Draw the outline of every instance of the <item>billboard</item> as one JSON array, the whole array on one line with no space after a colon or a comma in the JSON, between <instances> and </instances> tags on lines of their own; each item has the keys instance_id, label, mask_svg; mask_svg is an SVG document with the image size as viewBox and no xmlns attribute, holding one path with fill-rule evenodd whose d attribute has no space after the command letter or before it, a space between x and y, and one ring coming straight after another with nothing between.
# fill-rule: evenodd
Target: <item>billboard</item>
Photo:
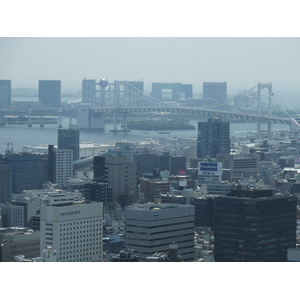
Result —
<instances>
[{"instance_id":1,"label":"billboard","mask_svg":"<svg viewBox=\"0 0 300 300\"><path fill-rule=\"evenodd\" d=\"M222 163L212 162L199 162L198 175L218 176L221 176L222 174Z\"/></svg>"}]
</instances>

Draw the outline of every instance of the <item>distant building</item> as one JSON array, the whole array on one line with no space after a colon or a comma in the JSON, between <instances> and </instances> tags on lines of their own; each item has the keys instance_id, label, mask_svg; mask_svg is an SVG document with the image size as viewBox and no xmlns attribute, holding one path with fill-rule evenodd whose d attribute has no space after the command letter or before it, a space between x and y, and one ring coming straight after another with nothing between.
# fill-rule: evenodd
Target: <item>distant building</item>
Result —
<instances>
[{"instance_id":1,"label":"distant building","mask_svg":"<svg viewBox=\"0 0 300 300\"><path fill-rule=\"evenodd\" d=\"M215 99L213 100L218 100L219 105L227 100L227 83L225 82L203 82L203 99L206 100L210 100Z\"/></svg>"},{"instance_id":2,"label":"distant building","mask_svg":"<svg viewBox=\"0 0 300 300\"><path fill-rule=\"evenodd\" d=\"M192 84L172 83L152 83L152 89L151 96L159 100L163 100L174 101L178 102L181 99L185 99L192 98L193 96L193 89ZM162 91L165 90L171 90L171 97L166 99L166 97L164 97Z\"/></svg>"},{"instance_id":3,"label":"distant building","mask_svg":"<svg viewBox=\"0 0 300 300\"><path fill-rule=\"evenodd\" d=\"M5 204L1 203L0 206L2 218L2 226L5 227L23 227L24 225L24 207L18 205L8 204L10 203Z\"/></svg>"},{"instance_id":4,"label":"distant building","mask_svg":"<svg viewBox=\"0 0 300 300\"><path fill-rule=\"evenodd\" d=\"M230 180L234 179L235 178L249 178L252 176L255 178L257 178L260 171L260 162L259 155L253 154L243 154L239 155L239 154L234 155L224 154L218 154L217 157L217 161L222 163L222 168L230 170Z\"/></svg>"},{"instance_id":5,"label":"distant building","mask_svg":"<svg viewBox=\"0 0 300 300\"><path fill-rule=\"evenodd\" d=\"M101 182L88 182L90 183L85 183L85 198L88 200L96 202L103 202L104 204L113 203L113 192L111 187L109 187L107 183Z\"/></svg>"},{"instance_id":6,"label":"distant building","mask_svg":"<svg viewBox=\"0 0 300 300\"><path fill-rule=\"evenodd\" d=\"M1 190L0 197L0 204L3 203L11 203L12 199L12 168L10 165L6 165L0 164L0 192Z\"/></svg>"},{"instance_id":7,"label":"distant building","mask_svg":"<svg viewBox=\"0 0 300 300\"><path fill-rule=\"evenodd\" d=\"M198 127L197 150L197 158L204 158L208 156L212 158L216 158L217 154L230 154L230 122L223 122L221 117L216 117L214 118L210 118L205 122L198 122Z\"/></svg>"},{"instance_id":8,"label":"distant building","mask_svg":"<svg viewBox=\"0 0 300 300\"><path fill-rule=\"evenodd\" d=\"M142 153L140 154L134 154L133 157L133 162L136 162L138 165L138 174L141 175L148 173L152 173L153 171L153 169L155 169L157 165L157 156L156 154Z\"/></svg>"},{"instance_id":9,"label":"distant building","mask_svg":"<svg viewBox=\"0 0 300 300\"><path fill-rule=\"evenodd\" d=\"M162 181L158 179L151 179L141 178L140 181L140 189L143 194L144 194L144 198L149 202L154 202L155 197L159 195L160 194L166 194L170 192L170 183L167 181Z\"/></svg>"},{"instance_id":10,"label":"distant building","mask_svg":"<svg viewBox=\"0 0 300 300\"><path fill-rule=\"evenodd\" d=\"M41 206L41 223L40 230L41 234L40 253L42 257L43 250L50 246L56 251L57 260L62 261L67 261L76 262L83 261L87 262L94 261L102 261L103 253L102 247L103 229L103 202L66 201L64 195L59 195L46 204Z\"/></svg>"},{"instance_id":11,"label":"distant building","mask_svg":"<svg viewBox=\"0 0 300 300\"><path fill-rule=\"evenodd\" d=\"M194 205L164 204L160 204L149 203L142 205L136 205L125 207L125 236L124 241L125 249L132 249L137 256L142 260L145 260L145 258L152 255L157 252L165 252L169 250L169 245L175 242L178 246L178 254L182 257L183 261L193 261L194 257Z\"/></svg>"},{"instance_id":12,"label":"distant building","mask_svg":"<svg viewBox=\"0 0 300 300\"><path fill-rule=\"evenodd\" d=\"M0 108L9 108L11 104L11 80L0 80Z\"/></svg>"},{"instance_id":13,"label":"distant building","mask_svg":"<svg viewBox=\"0 0 300 300\"><path fill-rule=\"evenodd\" d=\"M70 124L68 128L68 129L59 128L58 131L58 149L61 150L65 149L72 150L73 152L73 161L75 161L79 159L79 147L80 143L79 139L80 131L77 125Z\"/></svg>"},{"instance_id":14,"label":"distant building","mask_svg":"<svg viewBox=\"0 0 300 300\"><path fill-rule=\"evenodd\" d=\"M3 156L1 163L7 165L11 165L11 176L12 192L15 194L20 194L24 190L39 189L43 180L43 170L44 172L43 166L41 162L43 155L26 153L8 153Z\"/></svg>"},{"instance_id":15,"label":"distant building","mask_svg":"<svg viewBox=\"0 0 300 300\"><path fill-rule=\"evenodd\" d=\"M36 232L31 229L23 227L16 227L12 228L0 228L0 262L9 262L13 261L15 256L20 255L24 255L25 258L30 258L38 256L40 251L40 232Z\"/></svg>"},{"instance_id":16,"label":"distant building","mask_svg":"<svg viewBox=\"0 0 300 300\"><path fill-rule=\"evenodd\" d=\"M96 102L96 80L92 79L83 79L82 82L82 103L86 103L95 104Z\"/></svg>"},{"instance_id":17,"label":"distant building","mask_svg":"<svg viewBox=\"0 0 300 300\"><path fill-rule=\"evenodd\" d=\"M170 159L170 175L185 175L186 173L186 157L184 156L171 156Z\"/></svg>"},{"instance_id":18,"label":"distant building","mask_svg":"<svg viewBox=\"0 0 300 300\"><path fill-rule=\"evenodd\" d=\"M254 262L283 262L287 261L287 250L296 246L296 231L297 201L296 197L290 196L272 196L272 190L244 190L233 190L231 196L223 196L215 197L214 210L214 257L216 262L231 262L235 261Z\"/></svg>"},{"instance_id":19,"label":"distant building","mask_svg":"<svg viewBox=\"0 0 300 300\"><path fill-rule=\"evenodd\" d=\"M195 207L195 227L199 227L203 226L205 227L209 227L213 230L214 226L213 222L214 214L214 198L212 197L208 197L204 198L195 198L193 199L193 203Z\"/></svg>"},{"instance_id":20,"label":"distant building","mask_svg":"<svg viewBox=\"0 0 300 300\"><path fill-rule=\"evenodd\" d=\"M39 80L39 102L41 102L44 106L45 107L53 107L57 108L60 107L61 103L61 81L57 80Z\"/></svg>"},{"instance_id":21,"label":"distant building","mask_svg":"<svg viewBox=\"0 0 300 300\"><path fill-rule=\"evenodd\" d=\"M138 194L138 183L137 164L133 162L128 162L127 157L123 156L112 156L108 155L106 156L94 156L94 180L97 182L104 182L108 184L112 188L113 194L113 201L117 200L121 193L123 193L125 188L131 188L134 194Z\"/></svg>"},{"instance_id":22,"label":"distant building","mask_svg":"<svg viewBox=\"0 0 300 300\"><path fill-rule=\"evenodd\" d=\"M48 180L55 184L66 185L68 180L73 177L73 150L64 150L54 149L54 145L49 145L48 148Z\"/></svg>"}]
</instances>

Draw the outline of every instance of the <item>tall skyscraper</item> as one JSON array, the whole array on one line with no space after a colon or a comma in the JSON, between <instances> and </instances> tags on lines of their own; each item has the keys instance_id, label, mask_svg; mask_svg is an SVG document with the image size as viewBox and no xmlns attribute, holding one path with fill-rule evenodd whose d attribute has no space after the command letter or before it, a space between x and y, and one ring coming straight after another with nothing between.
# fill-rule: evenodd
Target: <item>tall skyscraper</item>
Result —
<instances>
[{"instance_id":1,"label":"tall skyscraper","mask_svg":"<svg viewBox=\"0 0 300 300\"><path fill-rule=\"evenodd\" d=\"M11 205L12 197L12 167L9 165L4 165L0 164L0 203L10 203Z\"/></svg>"},{"instance_id":2,"label":"tall skyscraper","mask_svg":"<svg viewBox=\"0 0 300 300\"><path fill-rule=\"evenodd\" d=\"M49 145L48 148L48 180L53 183L64 185L67 183L67 180L73 177L73 152L72 150L64 149L58 150L60 149L54 149L53 145Z\"/></svg>"},{"instance_id":3,"label":"tall skyscraper","mask_svg":"<svg viewBox=\"0 0 300 300\"><path fill-rule=\"evenodd\" d=\"M216 117L214 118L209 118L207 122L198 122L198 127L197 150L197 158L204 158L208 155L212 158L216 158L217 154L230 154L230 122L223 122L221 117Z\"/></svg>"},{"instance_id":4,"label":"tall skyscraper","mask_svg":"<svg viewBox=\"0 0 300 300\"><path fill-rule=\"evenodd\" d=\"M293 196L272 196L272 190L233 190L230 196L223 196L215 197L214 204L214 258L216 262L220 262L224 261L229 262L237 261L254 262L268 262L287 261L287 249L295 247L296 243L297 198Z\"/></svg>"},{"instance_id":5,"label":"tall skyscraper","mask_svg":"<svg viewBox=\"0 0 300 300\"><path fill-rule=\"evenodd\" d=\"M70 124L68 129L64 129L62 128L58 129L58 149L61 150L65 149L72 150L73 152L73 161L75 161L79 159L79 143L80 145L79 137L80 131L77 125L71 124Z\"/></svg>"},{"instance_id":6,"label":"tall skyscraper","mask_svg":"<svg viewBox=\"0 0 300 300\"><path fill-rule=\"evenodd\" d=\"M110 156L108 155L103 157L99 156L94 156L94 180L98 182L104 182L108 183L108 186L112 188L113 192L113 199L114 201L123 193L125 188L131 188L134 194L138 194L138 179L137 164L133 162L128 162L127 157L123 156Z\"/></svg>"},{"instance_id":7,"label":"tall skyscraper","mask_svg":"<svg viewBox=\"0 0 300 300\"><path fill-rule=\"evenodd\" d=\"M166 204L160 204L149 203L142 205L136 205L125 207L125 236L124 243L125 249L132 249L137 256L142 260L149 256L150 256L157 252L165 252L169 250L169 245L175 242L178 246L178 253L184 261L193 261L194 257L194 205Z\"/></svg>"},{"instance_id":8,"label":"tall skyscraper","mask_svg":"<svg viewBox=\"0 0 300 300\"><path fill-rule=\"evenodd\" d=\"M9 108L11 104L11 80L0 80L0 108Z\"/></svg>"},{"instance_id":9,"label":"tall skyscraper","mask_svg":"<svg viewBox=\"0 0 300 300\"><path fill-rule=\"evenodd\" d=\"M60 107L61 103L61 81L57 80L39 80L39 102L44 103L42 104L46 107Z\"/></svg>"}]
</instances>

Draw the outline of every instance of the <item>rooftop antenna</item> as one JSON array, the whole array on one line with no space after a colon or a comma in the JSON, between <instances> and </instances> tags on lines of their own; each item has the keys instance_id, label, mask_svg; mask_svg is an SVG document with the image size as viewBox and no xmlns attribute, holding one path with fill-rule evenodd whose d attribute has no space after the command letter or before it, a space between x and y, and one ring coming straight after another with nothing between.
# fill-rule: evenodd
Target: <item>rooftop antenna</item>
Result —
<instances>
[{"instance_id":1,"label":"rooftop antenna","mask_svg":"<svg viewBox=\"0 0 300 300\"><path fill-rule=\"evenodd\" d=\"M13 153L14 152L13 149L13 143L11 143L11 152Z\"/></svg>"}]
</instances>

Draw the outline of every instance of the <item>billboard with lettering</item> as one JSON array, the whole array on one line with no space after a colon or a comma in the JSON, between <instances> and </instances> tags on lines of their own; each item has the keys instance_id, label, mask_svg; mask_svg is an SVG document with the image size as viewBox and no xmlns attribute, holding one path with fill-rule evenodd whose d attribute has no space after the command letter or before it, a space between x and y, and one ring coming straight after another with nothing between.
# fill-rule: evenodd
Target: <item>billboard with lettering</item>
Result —
<instances>
[{"instance_id":1,"label":"billboard with lettering","mask_svg":"<svg viewBox=\"0 0 300 300\"><path fill-rule=\"evenodd\" d=\"M222 175L222 163L212 162L199 162L198 175L218 176Z\"/></svg>"}]
</instances>

